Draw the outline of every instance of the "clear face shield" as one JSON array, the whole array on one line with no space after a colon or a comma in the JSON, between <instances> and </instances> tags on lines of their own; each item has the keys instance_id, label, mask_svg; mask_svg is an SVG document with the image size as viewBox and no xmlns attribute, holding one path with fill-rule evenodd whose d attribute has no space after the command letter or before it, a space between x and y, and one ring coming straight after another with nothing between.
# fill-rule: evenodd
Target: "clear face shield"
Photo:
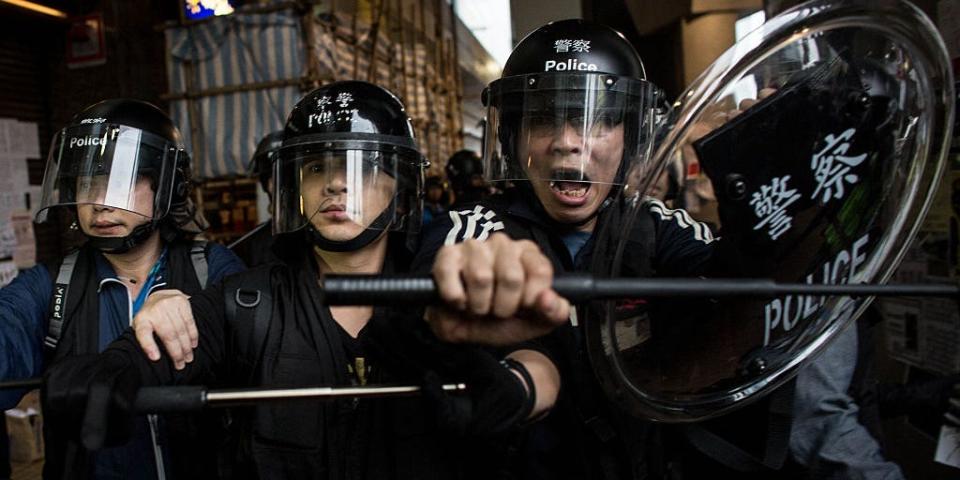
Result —
<instances>
[{"instance_id":1,"label":"clear face shield","mask_svg":"<svg viewBox=\"0 0 960 480\"><path fill-rule=\"evenodd\" d=\"M576 222L580 216L592 214L607 197L613 186L626 184L625 174L631 165L644 162L649 156L654 130L666 107L662 92L649 82L612 75L592 73L530 75L505 78L492 83L487 92L488 111L485 135L484 168L491 182L528 182L548 212L561 222Z\"/></svg>"},{"instance_id":2,"label":"clear face shield","mask_svg":"<svg viewBox=\"0 0 960 480\"><path fill-rule=\"evenodd\" d=\"M391 152L355 149L332 150L327 145L322 148L314 144L309 146L290 146L281 149L275 166L274 211L274 233L286 233L296 231L310 225L326 239L343 242L356 238L366 230L417 230L423 181L419 166L421 159L411 152Z\"/></svg>"},{"instance_id":3,"label":"clear face shield","mask_svg":"<svg viewBox=\"0 0 960 480\"><path fill-rule=\"evenodd\" d=\"M95 124L64 128L54 137L49 154L43 183L40 207L37 216L37 222L45 222L49 208L61 206L80 206L89 205L122 210L150 220L162 218L170 208L177 160L184 153L178 146L163 138L135 128L111 124Z\"/></svg>"}]
</instances>

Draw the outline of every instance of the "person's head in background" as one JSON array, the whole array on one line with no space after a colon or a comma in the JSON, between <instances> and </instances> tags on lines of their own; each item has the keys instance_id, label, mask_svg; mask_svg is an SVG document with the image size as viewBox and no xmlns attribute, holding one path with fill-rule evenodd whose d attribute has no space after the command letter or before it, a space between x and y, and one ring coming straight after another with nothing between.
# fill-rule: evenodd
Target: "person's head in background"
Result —
<instances>
[{"instance_id":1,"label":"person's head in background","mask_svg":"<svg viewBox=\"0 0 960 480\"><path fill-rule=\"evenodd\" d=\"M426 178L425 183L425 203L429 205L445 207L449 204L449 197L443 179L439 176L431 176Z\"/></svg>"},{"instance_id":2,"label":"person's head in background","mask_svg":"<svg viewBox=\"0 0 960 480\"><path fill-rule=\"evenodd\" d=\"M479 202L489 195L490 190L483 174L483 165L480 157L476 152L464 149L453 154L449 159L445 168L447 178L454 195L454 204L463 204Z\"/></svg>"},{"instance_id":3,"label":"person's head in background","mask_svg":"<svg viewBox=\"0 0 960 480\"><path fill-rule=\"evenodd\" d=\"M270 203L269 211L272 213L272 208L273 186L274 182L273 177L274 163L278 151L282 145L283 135L283 130L267 133L259 142L247 168L251 176L255 176L258 180L262 189L266 193Z\"/></svg>"}]
</instances>

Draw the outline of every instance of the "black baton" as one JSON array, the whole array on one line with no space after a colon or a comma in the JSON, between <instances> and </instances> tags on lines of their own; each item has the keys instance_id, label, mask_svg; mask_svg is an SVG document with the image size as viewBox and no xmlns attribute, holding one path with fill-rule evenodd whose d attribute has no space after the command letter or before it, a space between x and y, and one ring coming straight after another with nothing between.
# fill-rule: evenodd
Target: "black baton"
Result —
<instances>
[{"instance_id":1,"label":"black baton","mask_svg":"<svg viewBox=\"0 0 960 480\"><path fill-rule=\"evenodd\" d=\"M739 297L768 298L785 295L856 296L924 296L955 297L960 295L960 287L952 284L831 284L778 283L768 279L705 279L683 278L596 278L586 275L562 275L554 278L553 287L558 294L575 303L594 300L654 297ZM411 305L436 303L439 299L435 282L430 276L396 277L373 275L330 276L323 278L325 302L330 305Z\"/></svg>"}]
</instances>

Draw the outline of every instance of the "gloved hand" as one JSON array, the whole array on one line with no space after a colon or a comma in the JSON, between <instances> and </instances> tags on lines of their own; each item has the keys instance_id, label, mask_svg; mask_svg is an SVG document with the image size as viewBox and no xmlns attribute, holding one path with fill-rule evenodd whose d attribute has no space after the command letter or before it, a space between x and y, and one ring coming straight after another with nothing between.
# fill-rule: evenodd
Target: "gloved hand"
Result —
<instances>
[{"instance_id":1,"label":"gloved hand","mask_svg":"<svg viewBox=\"0 0 960 480\"><path fill-rule=\"evenodd\" d=\"M524 381L486 349L472 345L442 343L432 332L419 312L407 316L397 315L390 318L376 318L368 325L369 333L365 339L378 364L383 365L392 381L419 383L423 386L424 397L433 413L439 427L454 434L489 435L500 433L524 422L532 411L536 395L531 381ZM443 383L465 383L466 392L443 392Z\"/></svg>"},{"instance_id":2,"label":"gloved hand","mask_svg":"<svg viewBox=\"0 0 960 480\"><path fill-rule=\"evenodd\" d=\"M45 373L42 394L44 413L54 422L68 429L70 436L80 440L83 446L89 451L124 443L129 439L134 427L133 405L140 383L138 372L125 356L109 350L99 355L85 355L66 358L52 365Z\"/></svg>"},{"instance_id":3,"label":"gloved hand","mask_svg":"<svg viewBox=\"0 0 960 480\"><path fill-rule=\"evenodd\" d=\"M523 370L523 366L516 362L498 361L492 354L475 347L463 347L463 351L458 352L457 367L453 372L454 378L466 384L466 392L446 392L442 390L443 381L435 372L427 371L424 380L424 395L434 411L438 426L443 430L459 435L494 435L506 432L522 424L530 414L535 404L535 390L528 373L523 380L516 372Z\"/></svg>"}]
</instances>

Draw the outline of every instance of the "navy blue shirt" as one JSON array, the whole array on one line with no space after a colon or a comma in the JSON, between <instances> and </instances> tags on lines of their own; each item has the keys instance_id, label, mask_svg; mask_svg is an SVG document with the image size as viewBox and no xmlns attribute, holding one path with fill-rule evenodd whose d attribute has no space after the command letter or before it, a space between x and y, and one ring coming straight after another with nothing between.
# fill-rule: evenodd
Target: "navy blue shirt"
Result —
<instances>
[{"instance_id":1,"label":"navy blue shirt","mask_svg":"<svg viewBox=\"0 0 960 480\"><path fill-rule=\"evenodd\" d=\"M155 290L161 288L167 284L163 281L163 277L166 273L166 248L161 255L149 273L136 299L130 297L126 284L117 276L111 264L101 254L95 257L101 318L98 342L98 351L101 352L127 328L134 317L142 306L144 299Z\"/></svg>"},{"instance_id":2,"label":"navy blue shirt","mask_svg":"<svg viewBox=\"0 0 960 480\"><path fill-rule=\"evenodd\" d=\"M587 232L577 231L562 236L562 240L568 251L571 259L576 259L578 254L590 239L592 232Z\"/></svg>"}]
</instances>

